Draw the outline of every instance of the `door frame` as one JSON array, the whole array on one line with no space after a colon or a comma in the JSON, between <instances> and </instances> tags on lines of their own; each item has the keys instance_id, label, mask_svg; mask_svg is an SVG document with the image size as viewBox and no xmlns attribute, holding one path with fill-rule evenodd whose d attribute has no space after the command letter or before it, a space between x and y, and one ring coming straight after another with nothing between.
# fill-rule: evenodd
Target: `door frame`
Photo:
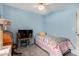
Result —
<instances>
[{"instance_id":1,"label":"door frame","mask_svg":"<svg viewBox=\"0 0 79 59\"><path fill-rule=\"evenodd\" d=\"M76 42L77 40L76 47L76 55L78 55L79 57L79 33L78 29L79 23L79 16L78 18L79 14L79 8L77 8L76 11L76 32L75 30L76 36Z\"/></svg>"}]
</instances>

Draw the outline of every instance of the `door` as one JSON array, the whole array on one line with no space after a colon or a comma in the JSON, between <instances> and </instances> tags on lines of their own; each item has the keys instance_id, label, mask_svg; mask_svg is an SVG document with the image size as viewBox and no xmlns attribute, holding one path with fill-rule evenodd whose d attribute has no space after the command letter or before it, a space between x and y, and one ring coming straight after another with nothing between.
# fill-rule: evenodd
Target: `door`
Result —
<instances>
[{"instance_id":1,"label":"door","mask_svg":"<svg viewBox=\"0 0 79 59\"><path fill-rule=\"evenodd\" d=\"M76 17L77 15L76 22L76 27L77 29L76 28L77 39L76 48L76 52L79 57L79 9L77 9L77 12Z\"/></svg>"}]
</instances>

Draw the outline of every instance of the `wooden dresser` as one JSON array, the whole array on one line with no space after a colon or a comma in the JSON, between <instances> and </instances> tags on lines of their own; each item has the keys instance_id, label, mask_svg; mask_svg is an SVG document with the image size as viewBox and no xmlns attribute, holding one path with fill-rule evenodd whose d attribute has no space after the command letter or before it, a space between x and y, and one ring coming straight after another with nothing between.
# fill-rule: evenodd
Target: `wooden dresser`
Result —
<instances>
[{"instance_id":1,"label":"wooden dresser","mask_svg":"<svg viewBox=\"0 0 79 59\"><path fill-rule=\"evenodd\" d=\"M4 47L6 45L12 45L13 43L12 33L8 31L4 31L3 34L3 43Z\"/></svg>"},{"instance_id":2,"label":"wooden dresser","mask_svg":"<svg viewBox=\"0 0 79 59\"><path fill-rule=\"evenodd\" d=\"M7 31L3 31L3 46L1 50L0 51L0 56L11 56L12 54L12 43L13 45L12 37L12 33Z\"/></svg>"}]
</instances>

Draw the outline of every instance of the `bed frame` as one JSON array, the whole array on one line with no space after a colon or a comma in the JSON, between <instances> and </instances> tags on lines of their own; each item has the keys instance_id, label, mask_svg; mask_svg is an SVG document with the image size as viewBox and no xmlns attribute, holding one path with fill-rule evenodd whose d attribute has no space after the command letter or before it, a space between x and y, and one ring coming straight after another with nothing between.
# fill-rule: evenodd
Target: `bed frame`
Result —
<instances>
[{"instance_id":1,"label":"bed frame","mask_svg":"<svg viewBox=\"0 0 79 59\"><path fill-rule=\"evenodd\" d=\"M45 52L50 56L50 53L45 50L38 45L36 44L36 40L34 38L34 44L37 46Z\"/></svg>"},{"instance_id":2,"label":"bed frame","mask_svg":"<svg viewBox=\"0 0 79 59\"><path fill-rule=\"evenodd\" d=\"M42 48L37 44L36 45L36 40L34 38L34 44L44 51L45 52L50 56L50 53ZM62 55L65 56L69 53L71 53L71 49L68 50Z\"/></svg>"}]
</instances>

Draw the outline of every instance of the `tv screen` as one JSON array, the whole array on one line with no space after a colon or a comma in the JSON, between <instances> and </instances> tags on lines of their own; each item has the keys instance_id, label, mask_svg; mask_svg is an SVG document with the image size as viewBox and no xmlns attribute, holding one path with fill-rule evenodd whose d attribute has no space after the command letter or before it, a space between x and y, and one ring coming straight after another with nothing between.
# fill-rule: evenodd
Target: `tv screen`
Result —
<instances>
[{"instance_id":1,"label":"tv screen","mask_svg":"<svg viewBox=\"0 0 79 59\"><path fill-rule=\"evenodd\" d=\"M31 38L33 35L33 30L18 30L18 32L20 36L20 38Z\"/></svg>"}]
</instances>

